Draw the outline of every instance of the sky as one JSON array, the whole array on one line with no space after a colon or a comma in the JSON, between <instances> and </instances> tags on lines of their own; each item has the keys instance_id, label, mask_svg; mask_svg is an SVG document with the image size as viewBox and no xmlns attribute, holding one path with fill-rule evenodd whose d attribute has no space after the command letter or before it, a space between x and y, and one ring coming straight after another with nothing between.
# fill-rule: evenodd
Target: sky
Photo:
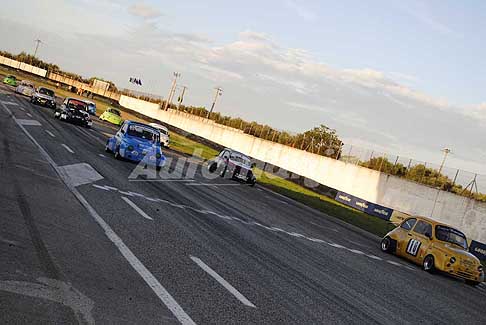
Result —
<instances>
[{"instance_id":1,"label":"sky","mask_svg":"<svg viewBox=\"0 0 486 325\"><path fill-rule=\"evenodd\" d=\"M445 165L486 175L486 96L484 90L486 83L486 46L486 1L409 0L365 1L286 0L248 1L196 0L187 1L77 0L17 0L3 3L0 15L0 48L17 54L21 51L34 52L34 39L40 38L43 42L38 53L41 59L58 64L62 69L80 74L86 77L97 76L113 81L119 86L167 97L173 72L181 72L180 84L188 87L185 104L210 107L215 86L224 88L216 110L229 115L268 124L279 129L300 132L322 124L335 129L346 144L433 163L440 164L444 146L453 150ZM140 77L144 83L141 88L128 83L129 77Z\"/></svg>"}]
</instances>

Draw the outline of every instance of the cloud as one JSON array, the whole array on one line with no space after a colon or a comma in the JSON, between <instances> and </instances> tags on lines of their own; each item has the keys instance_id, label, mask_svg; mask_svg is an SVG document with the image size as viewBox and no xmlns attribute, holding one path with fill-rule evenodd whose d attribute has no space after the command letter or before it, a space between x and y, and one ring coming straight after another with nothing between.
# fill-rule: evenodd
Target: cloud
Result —
<instances>
[{"instance_id":1,"label":"cloud","mask_svg":"<svg viewBox=\"0 0 486 325\"><path fill-rule=\"evenodd\" d=\"M128 12L132 15L146 20L152 20L158 18L162 16L162 13L156 8L143 2L138 2L133 4L128 8Z\"/></svg>"},{"instance_id":2,"label":"cloud","mask_svg":"<svg viewBox=\"0 0 486 325\"><path fill-rule=\"evenodd\" d=\"M214 86L221 86L226 90L216 109L224 113L269 124L277 128L298 132L323 124L337 130L340 136L349 141L360 140L360 144L371 144L388 152L427 161L440 161L442 155L440 149L446 146L452 148L458 157L462 157L461 166L479 166L477 171L486 172L486 164L463 163L468 159L474 162L484 162L484 155L473 154L484 147L483 140L486 136L486 103L464 106L453 105L443 98L433 97L403 83L396 73L389 73L366 67L359 69L341 69L319 61L310 51L282 46L268 34L248 30L240 33L231 41L217 44L207 37L196 33L179 33L164 29L153 18L137 20L133 25L122 25L123 33L98 35L82 32L84 24L61 19L62 25L72 24L73 33L60 36L42 51L50 61L55 62L65 69L87 76L98 75L114 81L121 87L130 87L126 78L134 73L145 81L143 91L165 96L170 87L172 71L182 72L181 83L189 87L186 103L199 106L210 105ZM14 37L0 34L0 40L8 50L20 52L32 39L32 35L41 32L41 27L32 28L17 22ZM106 22L103 17L93 16L93 26L102 26ZM10 27L12 22L0 22L0 29ZM49 33L55 34L57 29L52 28ZM155 16L143 14L146 18Z\"/></svg>"}]
</instances>

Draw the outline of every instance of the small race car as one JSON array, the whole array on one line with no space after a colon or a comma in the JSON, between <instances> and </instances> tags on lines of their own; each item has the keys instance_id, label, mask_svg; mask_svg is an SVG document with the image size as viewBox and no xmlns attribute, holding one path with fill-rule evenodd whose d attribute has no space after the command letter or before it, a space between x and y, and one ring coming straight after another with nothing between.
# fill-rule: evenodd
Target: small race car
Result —
<instances>
[{"instance_id":1,"label":"small race car","mask_svg":"<svg viewBox=\"0 0 486 325\"><path fill-rule=\"evenodd\" d=\"M256 185L256 178L253 173L252 168L255 166L251 162L250 158L243 154L234 150L226 148L215 158L208 163L208 169L210 173L219 172L221 177L228 175L233 179L243 181L252 186Z\"/></svg>"},{"instance_id":2,"label":"small race car","mask_svg":"<svg viewBox=\"0 0 486 325\"><path fill-rule=\"evenodd\" d=\"M31 97L35 92L35 88L33 84L31 82L23 80L17 87L16 86L15 92L26 96Z\"/></svg>"},{"instance_id":3,"label":"small race car","mask_svg":"<svg viewBox=\"0 0 486 325\"><path fill-rule=\"evenodd\" d=\"M3 83L8 85L16 87L17 85L17 80L15 76L13 75L8 75L10 76L6 76L3 80Z\"/></svg>"},{"instance_id":4,"label":"small race car","mask_svg":"<svg viewBox=\"0 0 486 325\"><path fill-rule=\"evenodd\" d=\"M100 120L106 121L112 124L116 125L121 126L123 122L120 111L114 108L109 108L103 112L100 116Z\"/></svg>"},{"instance_id":5,"label":"small race car","mask_svg":"<svg viewBox=\"0 0 486 325\"><path fill-rule=\"evenodd\" d=\"M91 101L85 101L87 104L87 110L89 114L94 116L95 114L96 116L96 103L95 103Z\"/></svg>"},{"instance_id":6,"label":"small race car","mask_svg":"<svg viewBox=\"0 0 486 325\"><path fill-rule=\"evenodd\" d=\"M477 285L484 281L484 271L479 259L468 251L468 244L466 236L458 230L452 227L424 217L412 217L406 219L396 228L387 234L381 241L381 250L388 253L392 253L405 258L417 264L422 265L423 269L428 272L440 271L456 277L464 279L467 284L472 285Z\"/></svg>"},{"instance_id":7,"label":"small race car","mask_svg":"<svg viewBox=\"0 0 486 325\"><path fill-rule=\"evenodd\" d=\"M160 134L160 139L161 143L165 148L169 148L170 144L170 136L167 127L161 125L156 123L149 123L149 125L159 130Z\"/></svg>"},{"instance_id":8,"label":"small race car","mask_svg":"<svg viewBox=\"0 0 486 325\"><path fill-rule=\"evenodd\" d=\"M87 104L82 100L74 98L66 98L60 108L56 108L54 115L55 118L59 118L61 120L67 121L71 123L81 125L89 128L92 126L92 122L90 116L87 112Z\"/></svg>"},{"instance_id":9,"label":"small race car","mask_svg":"<svg viewBox=\"0 0 486 325\"><path fill-rule=\"evenodd\" d=\"M39 87L34 93L31 98L31 100L30 100L32 104L45 106L51 108L56 108L55 95L54 91L50 89L43 87Z\"/></svg>"},{"instance_id":10,"label":"small race car","mask_svg":"<svg viewBox=\"0 0 486 325\"><path fill-rule=\"evenodd\" d=\"M105 152L113 152L116 159L125 159L136 162L142 162L149 166L152 166L159 170L164 166L166 159L162 152L161 148L159 131L156 129L146 124L129 120L124 122L116 134L112 137L108 139L105 148Z\"/></svg>"}]
</instances>

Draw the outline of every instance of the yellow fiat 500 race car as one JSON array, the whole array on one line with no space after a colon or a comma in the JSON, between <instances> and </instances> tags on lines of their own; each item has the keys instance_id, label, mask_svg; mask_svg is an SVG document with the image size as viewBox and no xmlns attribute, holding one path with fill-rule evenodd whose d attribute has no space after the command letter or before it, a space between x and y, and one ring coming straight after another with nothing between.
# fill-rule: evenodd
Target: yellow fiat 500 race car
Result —
<instances>
[{"instance_id":1,"label":"yellow fiat 500 race car","mask_svg":"<svg viewBox=\"0 0 486 325\"><path fill-rule=\"evenodd\" d=\"M396 228L387 234L381 242L381 250L388 253L393 253L422 266L425 271L432 273L437 270L465 280L467 284L476 285L484 281L484 275L483 268L478 258L472 254L468 252L468 245L466 237L463 233L452 227L432 220L424 217L412 217L405 220Z\"/></svg>"}]
</instances>

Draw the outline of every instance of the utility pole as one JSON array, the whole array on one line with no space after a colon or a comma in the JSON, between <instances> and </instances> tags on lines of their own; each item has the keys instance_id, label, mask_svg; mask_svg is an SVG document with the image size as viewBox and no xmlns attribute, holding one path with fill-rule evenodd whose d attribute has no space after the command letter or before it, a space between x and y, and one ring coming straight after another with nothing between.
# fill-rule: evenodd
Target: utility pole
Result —
<instances>
[{"instance_id":1,"label":"utility pole","mask_svg":"<svg viewBox=\"0 0 486 325\"><path fill-rule=\"evenodd\" d=\"M165 103L164 110L168 110L169 103L173 102L172 101L172 98L174 94L177 83L177 78L178 78L182 75L178 72L174 72L173 74L174 78L169 92L168 97Z\"/></svg>"},{"instance_id":2,"label":"utility pole","mask_svg":"<svg viewBox=\"0 0 486 325\"><path fill-rule=\"evenodd\" d=\"M177 110L179 111L181 105L184 99L184 97L187 87L185 86L181 86L182 90L181 94L178 99L178 103Z\"/></svg>"},{"instance_id":3,"label":"utility pole","mask_svg":"<svg viewBox=\"0 0 486 325\"><path fill-rule=\"evenodd\" d=\"M440 175L445 164L446 159L449 153L451 153L451 149L445 148L441 151L444 152L444 156L438 172L439 176Z\"/></svg>"},{"instance_id":4,"label":"utility pole","mask_svg":"<svg viewBox=\"0 0 486 325\"><path fill-rule=\"evenodd\" d=\"M43 42L39 39L36 39L35 41L36 45L34 53L34 55L32 56L36 57L40 43L41 43Z\"/></svg>"},{"instance_id":5,"label":"utility pole","mask_svg":"<svg viewBox=\"0 0 486 325\"><path fill-rule=\"evenodd\" d=\"M210 118L210 114L212 113L216 103L218 96L221 96L223 91L221 87L218 87L214 89L216 90L215 95L210 111L208 113L206 118Z\"/></svg>"}]
</instances>

